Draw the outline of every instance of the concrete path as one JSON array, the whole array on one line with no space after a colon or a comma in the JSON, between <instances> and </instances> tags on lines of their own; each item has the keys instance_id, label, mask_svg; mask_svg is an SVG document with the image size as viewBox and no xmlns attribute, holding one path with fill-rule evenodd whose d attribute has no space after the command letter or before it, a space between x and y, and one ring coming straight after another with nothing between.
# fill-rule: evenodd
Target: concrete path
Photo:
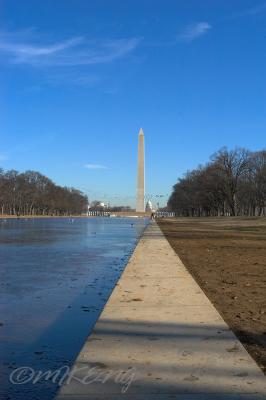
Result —
<instances>
[{"instance_id":1,"label":"concrete path","mask_svg":"<svg viewBox=\"0 0 266 400\"><path fill-rule=\"evenodd\" d=\"M163 235L156 223L152 223L146 230L92 332L81 351L72 370L73 376L60 390L57 400L97 400L137 399L142 400L162 399L189 400L266 400L266 379L259 368L230 330L214 307L188 272Z\"/></svg>"}]
</instances>

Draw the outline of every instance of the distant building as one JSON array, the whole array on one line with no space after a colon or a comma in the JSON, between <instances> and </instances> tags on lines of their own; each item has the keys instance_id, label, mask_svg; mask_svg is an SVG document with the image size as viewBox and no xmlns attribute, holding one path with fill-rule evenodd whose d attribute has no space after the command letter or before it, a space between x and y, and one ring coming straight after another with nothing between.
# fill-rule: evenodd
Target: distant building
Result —
<instances>
[{"instance_id":1,"label":"distant building","mask_svg":"<svg viewBox=\"0 0 266 400\"><path fill-rule=\"evenodd\" d=\"M150 212L154 211L152 203L149 199L146 204L145 210L146 212Z\"/></svg>"},{"instance_id":2,"label":"distant building","mask_svg":"<svg viewBox=\"0 0 266 400\"><path fill-rule=\"evenodd\" d=\"M107 209L108 208L108 204L105 203L101 201L94 201L89 205L88 209L91 210L98 210L98 211Z\"/></svg>"}]
</instances>

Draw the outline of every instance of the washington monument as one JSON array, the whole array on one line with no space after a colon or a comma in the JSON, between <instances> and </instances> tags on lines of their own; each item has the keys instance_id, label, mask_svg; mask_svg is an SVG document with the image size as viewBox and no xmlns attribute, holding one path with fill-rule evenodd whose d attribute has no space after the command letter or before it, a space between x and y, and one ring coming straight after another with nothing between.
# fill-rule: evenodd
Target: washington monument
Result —
<instances>
[{"instance_id":1,"label":"washington monument","mask_svg":"<svg viewBox=\"0 0 266 400\"><path fill-rule=\"evenodd\" d=\"M145 180L144 173L145 169L144 152L144 133L142 129L142 127L139 132L138 141L138 163L137 184L137 190L136 207L136 211L139 212L144 212L145 210L144 202L145 190Z\"/></svg>"}]
</instances>

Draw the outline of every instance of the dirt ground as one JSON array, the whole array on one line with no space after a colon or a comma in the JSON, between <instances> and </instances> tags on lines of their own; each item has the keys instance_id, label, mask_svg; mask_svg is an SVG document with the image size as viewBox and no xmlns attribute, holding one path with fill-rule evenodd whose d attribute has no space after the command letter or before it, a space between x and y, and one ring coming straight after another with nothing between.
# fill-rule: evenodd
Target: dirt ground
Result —
<instances>
[{"instance_id":1,"label":"dirt ground","mask_svg":"<svg viewBox=\"0 0 266 400\"><path fill-rule=\"evenodd\" d=\"M208 297L264 372L266 375L266 218L181 218L179 219L158 219L157 221L172 246Z\"/></svg>"}]
</instances>

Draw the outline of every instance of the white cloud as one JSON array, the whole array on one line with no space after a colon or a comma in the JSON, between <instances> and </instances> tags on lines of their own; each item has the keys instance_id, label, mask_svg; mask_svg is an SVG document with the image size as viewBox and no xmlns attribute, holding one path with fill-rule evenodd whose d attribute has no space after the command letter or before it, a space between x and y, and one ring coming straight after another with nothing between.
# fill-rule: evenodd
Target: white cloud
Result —
<instances>
[{"instance_id":1,"label":"white cloud","mask_svg":"<svg viewBox=\"0 0 266 400\"><path fill-rule=\"evenodd\" d=\"M248 16L257 15L266 11L266 3L261 3L263 4L256 5L253 7L247 9L238 13L234 14L233 17L243 17Z\"/></svg>"},{"instance_id":2,"label":"white cloud","mask_svg":"<svg viewBox=\"0 0 266 400\"><path fill-rule=\"evenodd\" d=\"M50 84L51 86L66 85L71 85L87 87L88 88L96 86L102 79L101 77L94 74L91 74L85 71L82 73L79 71L73 71L73 69L69 70L69 69L63 71L61 70L52 71L46 78L45 85Z\"/></svg>"},{"instance_id":3,"label":"white cloud","mask_svg":"<svg viewBox=\"0 0 266 400\"><path fill-rule=\"evenodd\" d=\"M0 32L0 60L3 55L2 60L6 60L11 63L22 64L28 64L36 66L66 66L87 65L104 63L108 63L125 56L134 50L140 42L140 38L118 39L107 39L103 40L95 39L88 39L84 37L74 37L64 41L43 44L41 38L35 34L17 35L14 33Z\"/></svg>"},{"instance_id":4,"label":"white cloud","mask_svg":"<svg viewBox=\"0 0 266 400\"><path fill-rule=\"evenodd\" d=\"M208 22L198 22L198 23L191 25L187 26L183 32L178 36L179 39L188 42L190 42L203 35L207 33L212 27Z\"/></svg>"},{"instance_id":5,"label":"white cloud","mask_svg":"<svg viewBox=\"0 0 266 400\"><path fill-rule=\"evenodd\" d=\"M74 38L60 43L44 46L36 46L30 44L6 42L0 40L0 51L12 54L19 60L23 60L24 58L28 58L42 56L50 55L64 50L77 45L82 41L82 38Z\"/></svg>"},{"instance_id":6,"label":"white cloud","mask_svg":"<svg viewBox=\"0 0 266 400\"><path fill-rule=\"evenodd\" d=\"M109 168L105 166L100 164L85 164L84 167L88 169L95 169L93 170L100 169L107 169Z\"/></svg>"}]
</instances>

